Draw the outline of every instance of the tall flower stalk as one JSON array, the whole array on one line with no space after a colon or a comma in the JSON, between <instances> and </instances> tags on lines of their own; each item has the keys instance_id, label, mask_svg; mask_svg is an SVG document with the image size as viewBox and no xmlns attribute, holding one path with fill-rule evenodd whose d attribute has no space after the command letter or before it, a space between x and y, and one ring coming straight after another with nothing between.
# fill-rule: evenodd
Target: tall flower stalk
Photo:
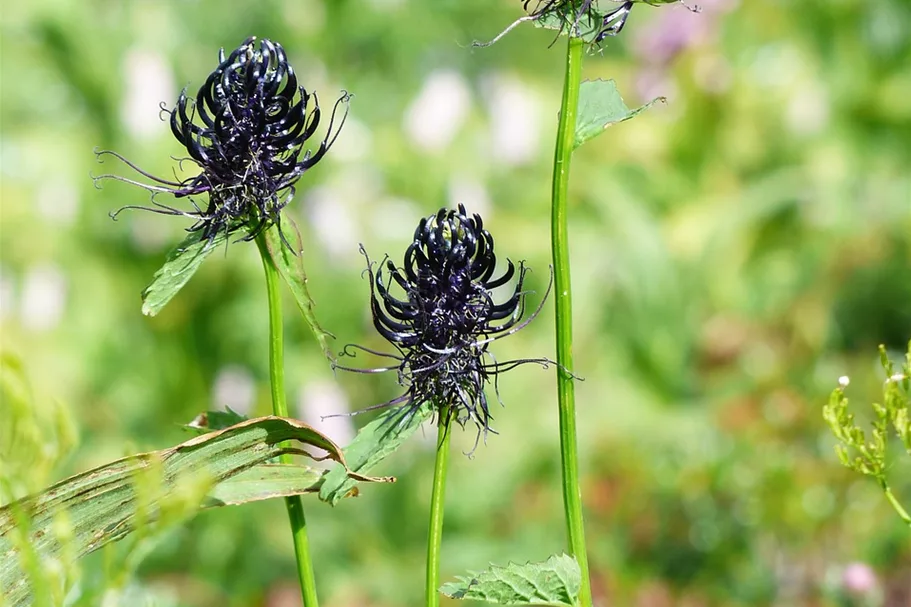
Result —
<instances>
[{"instance_id":1,"label":"tall flower stalk","mask_svg":"<svg viewBox=\"0 0 911 607\"><path fill-rule=\"evenodd\" d=\"M438 433L431 501L426 570L425 605L435 607L439 604L440 566L445 490L453 425L473 424L477 429L477 442L491 431L492 416L485 388L492 381L498 400L497 375L524 363L551 364L547 359L521 359L498 362L489 351L490 344L523 328L535 318L542 306L525 319L525 295L523 288L527 267L507 260L506 269L497 277L494 241L478 214L469 215L461 204L456 210L442 209L419 222L411 244L406 248L401 268L386 258L376 267L367 259L373 322L377 331L398 350L395 355L357 346L348 346L342 354L353 356L357 350L396 361L392 365L364 370L335 364L345 370L369 373L395 371L405 391L402 395L370 408L398 406L400 411L387 418L401 424L429 402L433 407ZM515 279L516 284L504 302L496 303L493 292Z\"/></svg>"},{"instance_id":2,"label":"tall flower stalk","mask_svg":"<svg viewBox=\"0 0 911 607\"><path fill-rule=\"evenodd\" d=\"M270 325L269 362L273 415L288 417L283 364L283 329L280 294L280 274L266 240L269 230L277 230L280 239L290 247L281 230L281 211L293 198L297 181L325 155L338 136L348 108L336 124L336 113L350 98L344 93L334 105L326 134L314 152L304 147L320 126L321 112L317 96L301 87L280 43L250 37L228 55L219 51L219 63L193 97L182 91L173 110L167 110L171 132L189 155L182 160L201 169L196 175L182 179L163 179L146 172L115 152L98 152L99 157L109 155L121 160L147 181L143 182L114 175L102 175L95 180L113 179L141 186L152 193L151 207L129 205L120 209L137 208L162 214L186 217L195 221L187 230L207 247L196 255L207 253L216 240L238 233L241 240L256 241L264 266ZM318 603L301 497L286 497L301 588L305 607L317 607ZM178 208L157 200L162 193L189 201L190 208ZM288 464L287 454L281 460Z\"/></svg>"},{"instance_id":3,"label":"tall flower stalk","mask_svg":"<svg viewBox=\"0 0 911 607\"><path fill-rule=\"evenodd\" d=\"M283 356L283 330L281 296L280 288L281 278L266 244L264 231L255 238L261 257L264 269L267 294L270 334L269 341L269 359L270 381L273 414L280 417L289 417L285 390ZM307 532L307 525L301 497L297 495L284 498L290 522L297 566L297 571L305 607L317 607L318 601ZM289 464L293 461L290 455L283 454L280 458L282 464Z\"/></svg>"},{"instance_id":4,"label":"tall flower stalk","mask_svg":"<svg viewBox=\"0 0 911 607\"><path fill-rule=\"evenodd\" d=\"M572 322L572 301L567 214L568 187L581 79L581 67L584 43L581 38L569 34L567 41L564 80L555 149L552 194L551 230L553 263L555 270L555 323L556 331L558 394L563 499L570 552L578 562L582 578L580 600L583 607L590 607L592 600L584 528L579 471L573 375Z\"/></svg>"}]
</instances>

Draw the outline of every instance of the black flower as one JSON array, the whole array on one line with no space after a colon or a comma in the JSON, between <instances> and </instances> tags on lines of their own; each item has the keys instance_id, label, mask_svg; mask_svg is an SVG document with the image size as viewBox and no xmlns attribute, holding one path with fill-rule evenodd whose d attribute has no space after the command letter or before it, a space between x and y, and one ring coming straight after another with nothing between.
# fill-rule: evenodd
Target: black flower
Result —
<instances>
[{"instance_id":1,"label":"black flower","mask_svg":"<svg viewBox=\"0 0 911 607\"><path fill-rule=\"evenodd\" d=\"M484 387L492 378L497 389L497 374L524 363L534 362L547 366L548 359L526 359L498 362L488 350L490 343L524 328L540 312L541 306L523 322L526 292L523 287L527 269L522 262L518 267L507 259L507 268L497 277L493 238L483 226L480 215L469 216L460 204L457 210L443 210L420 221L411 244L407 247L401 268L386 258L375 270L368 257L372 317L376 330L398 349L398 354L385 354L358 346L349 346L342 355L353 355L351 347L395 359L396 365L367 370L336 366L343 369L363 372L398 371L400 383L407 389L403 395L370 409L400 404L402 421L414 414L423 403L430 402L437 413L447 411L463 426L471 420L481 431L488 432L491 415ZM517 281L505 301L496 304L493 290L508 285L515 277ZM401 297L393 294L393 283L402 291Z\"/></svg>"},{"instance_id":2,"label":"black flower","mask_svg":"<svg viewBox=\"0 0 911 607\"><path fill-rule=\"evenodd\" d=\"M198 175L179 181L161 179L143 171L118 154L106 151L97 153L116 157L154 183L148 184L112 175L99 176L96 180L111 178L141 186L152 192L153 207L126 206L122 208L140 208L165 214L186 216L197 220L187 231L201 232L201 237L211 242L217 235L246 230L245 240L251 239L270 225L279 224L281 211L293 197L297 180L321 159L335 141L347 114L347 107L337 127L335 123L337 109L348 101L349 95L343 94L334 106L326 134L316 151L304 150L304 145L314 134L320 122L321 112L317 97L301 87L281 45L266 39L258 41L252 36L226 57L223 48L219 53L219 64L193 98L183 89L173 110L166 110L173 135L186 148L190 161L202 169ZM159 192L192 201L193 210L182 210L157 202ZM209 199L204 207L197 204L193 197L204 195Z\"/></svg>"}]
</instances>

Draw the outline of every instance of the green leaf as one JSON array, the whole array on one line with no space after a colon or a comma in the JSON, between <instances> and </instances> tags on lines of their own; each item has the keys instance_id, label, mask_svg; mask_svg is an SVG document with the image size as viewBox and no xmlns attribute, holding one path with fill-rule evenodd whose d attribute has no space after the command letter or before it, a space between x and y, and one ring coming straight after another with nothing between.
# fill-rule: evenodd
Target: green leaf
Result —
<instances>
[{"instance_id":1,"label":"green leaf","mask_svg":"<svg viewBox=\"0 0 911 607\"><path fill-rule=\"evenodd\" d=\"M574 557L563 554L558 556L552 556L545 562L518 564L511 563L504 567L492 566L487 570L464 577L457 577L458 581L445 584L440 588L440 592L450 598L483 601L500 605L544 605L574 607L579 606L579 596L581 585L581 575L579 567Z\"/></svg>"},{"instance_id":2,"label":"green leaf","mask_svg":"<svg viewBox=\"0 0 911 607\"><path fill-rule=\"evenodd\" d=\"M204 239L201 232L193 232L180 245L169 253L165 263L154 275L152 282L142 293L143 304L142 313L148 316L156 316L165 306L193 276L207 256L226 240L227 236L219 233L213 240Z\"/></svg>"},{"instance_id":3,"label":"green leaf","mask_svg":"<svg viewBox=\"0 0 911 607\"><path fill-rule=\"evenodd\" d=\"M429 404L425 404L402 424L397 423L402 411L398 408L391 409L359 430L353 441L343 450L350 472L341 467L336 467L330 470L325 477L320 489L319 498L333 506L346 496L356 495L356 479L349 472L365 473L396 450L402 443L414 433L421 424L432 416L433 410Z\"/></svg>"},{"instance_id":4,"label":"green leaf","mask_svg":"<svg viewBox=\"0 0 911 607\"><path fill-rule=\"evenodd\" d=\"M632 110L626 106L613 80L600 80L586 81L581 84L576 126L574 140L574 149L578 148L583 144L601 134L606 128L634 117L659 101L666 102L665 98L659 97L640 107Z\"/></svg>"},{"instance_id":5,"label":"green leaf","mask_svg":"<svg viewBox=\"0 0 911 607\"><path fill-rule=\"evenodd\" d=\"M209 411L201 413L194 418L190 423L183 426L187 430L200 434L204 434L212 431L224 429L247 420L249 418L234 411L227 406L225 411Z\"/></svg>"},{"instance_id":6,"label":"green leaf","mask_svg":"<svg viewBox=\"0 0 911 607\"><path fill-rule=\"evenodd\" d=\"M70 410L60 403L46 397L34 388L20 359L9 351L0 351L0 504L8 502L34 491L45 485L55 465L70 451L77 441L77 431Z\"/></svg>"},{"instance_id":7,"label":"green leaf","mask_svg":"<svg viewBox=\"0 0 911 607\"><path fill-rule=\"evenodd\" d=\"M240 473L214 486L208 494L203 507L216 507L230 505L236 505L278 497L287 497L317 490L319 482L324 472L307 466L292 464L261 464Z\"/></svg>"},{"instance_id":8,"label":"green leaf","mask_svg":"<svg viewBox=\"0 0 911 607\"><path fill-rule=\"evenodd\" d=\"M296 225L290 219L286 219L282 225L282 232L287 240L288 244L283 241L277 228L273 227L266 231L265 238L269 253L279 272L289 287L299 307L302 314L327 358L332 359L332 354L327 341L334 336L322 328L317 321L314 310L315 305L309 293L307 286L307 279L303 264L303 249L301 235Z\"/></svg>"},{"instance_id":9,"label":"green leaf","mask_svg":"<svg viewBox=\"0 0 911 607\"><path fill-rule=\"evenodd\" d=\"M340 448L313 428L295 420L270 416L248 420L225 429L196 437L172 448L131 456L64 480L38 494L23 499L0 509L0 587L14 606L28 604L31 596L30 573L39 564L56 559L70 562L149 524L176 510L190 515L201 507L232 504L315 491L318 473L303 466L275 466L267 462L284 453L311 455L300 447L307 446L322 449L347 472L347 466ZM353 474L359 480L379 480Z\"/></svg>"}]
</instances>

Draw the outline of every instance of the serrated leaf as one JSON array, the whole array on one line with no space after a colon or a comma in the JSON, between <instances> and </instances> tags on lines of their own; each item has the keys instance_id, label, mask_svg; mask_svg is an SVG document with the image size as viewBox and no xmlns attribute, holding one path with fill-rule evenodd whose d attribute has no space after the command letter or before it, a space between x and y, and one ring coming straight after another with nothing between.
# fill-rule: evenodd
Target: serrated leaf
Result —
<instances>
[{"instance_id":1,"label":"serrated leaf","mask_svg":"<svg viewBox=\"0 0 911 607\"><path fill-rule=\"evenodd\" d=\"M195 500L188 510L206 506L235 504L316 490L311 472L304 466L274 467L268 461L285 452L308 454L300 448L289 448L282 444L289 441L323 450L347 472L347 466L340 448L328 438L307 425L295 420L270 416L248 420L228 428L203 435L167 449L128 457L64 480L41 492L0 508L0 585L14 606L28 604L31 591L26 573L29 562L47 562L66 556L75 559L123 537L144 524L156 520L175 498ZM358 475L354 476L359 480L377 480ZM65 533L61 533L61 521L65 522Z\"/></svg>"},{"instance_id":2,"label":"serrated leaf","mask_svg":"<svg viewBox=\"0 0 911 607\"><path fill-rule=\"evenodd\" d=\"M201 232L193 232L177 247L169 253L163 266L154 274L152 282L142 293L143 304L142 313L148 316L156 316L166 305L192 277L199 268L204 260L228 237L224 234L219 234L213 240L204 239Z\"/></svg>"},{"instance_id":3,"label":"serrated leaf","mask_svg":"<svg viewBox=\"0 0 911 607\"><path fill-rule=\"evenodd\" d=\"M546 561L519 565L511 563L504 567L494 566L482 572L463 577L457 577L458 581L445 584L440 588L440 592L450 598L483 601L500 605L545 605L567 607L577 607L579 603L579 595L581 587L581 572L574 557L563 554L552 556Z\"/></svg>"},{"instance_id":4,"label":"serrated leaf","mask_svg":"<svg viewBox=\"0 0 911 607\"><path fill-rule=\"evenodd\" d=\"M359 430L352 442L343 450L350 472L362 474L369 472L372 468L396 450L408 438L414 433L421 424L432 416L433 410L429 404L425 404L412 416L400 423L401 410L396 408L388 411ZM320 488L319 498L333 506L355 489L356 479L343 468L337 466L327 473Z\"/></svg>"},{"instance_id":5,"label":"serrated leaf","mask_svg":"<svg viewBox=\"0 0 911 607\"><path fill-rule=\"evenodd\" d=\"M288 242L287 245L282 239L277 227L271 227L264 233L269 254L280 274L290 289L306 322L310 328L324 353L329 359L333 358L329 344L329 340L333 335L321 327L316 318L314 309L315 305L307 286L307 278L304 268L302 239L296 225L288 218L282 224L282 233ZM293 249L289 248L288 243Z\"/></svg>"},{"instance_id":6,"label":"serrated leaf","mask_svg":"<svg viewBox=\"0 0 911 607\"><path fill-rule=\"evenodd\" d=\"M603 133L606 128L634 117L659 101L664 102L665 98L659 97L640 107L632 110L625 104L613 80L600 80L586 81L581 84L574 140L574 149L578 148L585 143Z\"/></svg>"}]
</instances>

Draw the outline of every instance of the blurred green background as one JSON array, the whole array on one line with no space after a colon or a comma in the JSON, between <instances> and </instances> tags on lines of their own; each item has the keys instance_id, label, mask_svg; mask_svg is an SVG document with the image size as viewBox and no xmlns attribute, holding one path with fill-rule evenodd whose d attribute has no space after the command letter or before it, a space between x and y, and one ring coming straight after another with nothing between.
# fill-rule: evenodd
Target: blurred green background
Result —
<instances>
[{"instance_id":1,"label":"blurred green background","mask_svg":"<svg viewBox=\"0 0 911 607\"><path fill-rule=\"evenodd\" d=\"M580 441L593 584L601 605L911 605L911 538L873 483L840 467L819 412L839 376L849 373L856 405L880 396L876 344L901 353L911 333L911 6L903 0L700 1L703 11L637 6L621 35L584 61L586 78L614 78L631 106L663 94L669 102L610 130L576 154L572 171L570 228L572 241ZM89 174L130 172L115 163L96 164L93 148L115 149L155 175L168 176L181 149L159 118L159 102L171 107L183 85L195 90L216 65L217 51L255 34L282 42L304 86L317 91L326 109L343 88L355 94L348 123L331 154L303 178L289 212L303 227L310 286L321 322L344 343L384 347L370 325L360 243L373 255L400 257L420 216L460 202L483 215L501 256L526 260L535 270L529 282L541 294L549 272L549 185L563 46L550 32L523 25L490 49L470 49L473 39L488 40L522 14L520 0L161 0L31 0L2 7L2 240L0 244L0 308L3 350L24 360L40 403L62 402L72 416L79 444L53 468L34 465L14 480L19 494L137 450L160 449L188 438L178 427L203 410L227 405L252 415L269 412L265 293L255 246L239 243L214 256L158 318L140 315L140 293L188 223L135 210L112 222L107 213L122 205L148 203L145 191L112 181L95 190ZM500 377L504 408L494 410L496 434L470 458L453 458L443 548L443 579L495 562L539 560L564 549L554 372L526 366ZM370 486L334 509L306 497L319 591L326 607L416 605L421 600L433 431L415 437L377 472L400 478L394 486ZM129 605L289 607L297 604L293 555L283 503L277 501L204 513L166 537L142 564ZM319 416L368 406L398 394L394 376L333 375L288 298L287 319L289 396L298 414L345 444L370 415L321 421ZM530 327L493 348L499 359L554 355L551 304ZM894 491L911 504L911 465L893 469ZM472 430L455 436L455 449L469 451L476 435ZM98 581L99 559L86 560L85 585ZM55 457L51 437L37 459Z\"/></svg>"}]
</instances>

